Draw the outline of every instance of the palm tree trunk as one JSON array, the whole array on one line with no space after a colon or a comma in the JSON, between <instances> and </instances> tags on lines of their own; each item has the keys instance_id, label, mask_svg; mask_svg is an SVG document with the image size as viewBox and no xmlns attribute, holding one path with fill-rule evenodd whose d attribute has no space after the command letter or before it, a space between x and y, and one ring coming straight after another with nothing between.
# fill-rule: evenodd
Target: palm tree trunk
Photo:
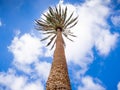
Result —
<instances>
[{"instance_id":1,"label":"palm tree trunk","mask_svg":"<svg viewBox=\"0 0 120 90\"><path fill-rule=\"evenodd\" d=\"M50 74L48 78L48 80L46 84L46 90L71 90L70 81L68 73L67 65L66 61L64 48L63 43L62 33L60 29L57 29L57 34L56 43L56 47L54 53L54 57L51 69Z\"/></svg>"}]
</instances>

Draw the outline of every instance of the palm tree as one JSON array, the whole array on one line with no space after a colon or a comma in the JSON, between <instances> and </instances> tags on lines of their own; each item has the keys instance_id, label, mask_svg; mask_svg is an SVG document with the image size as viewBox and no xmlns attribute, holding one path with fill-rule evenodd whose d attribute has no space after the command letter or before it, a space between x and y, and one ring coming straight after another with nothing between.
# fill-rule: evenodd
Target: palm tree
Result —
<instances>
[{"instance_id":1,"label":"palm tree","mask_svg":"<svg viewBox=\"0 0 120 90\"><path fill-rule=\"evenodd\" d=\"M52 46L51 49L53 48L56 43L56 47L54 52L54 56L51 69L46 85L46 90L71 90L70 80L69 78L67 66L65 55L65 53L64 49L65 43L62 35L63 35L68 39L71 41L74 41L67 36L77 37L70 31L71 28L77 24L77 17L73 18L73 12L68 18L67 13L67 8L66 6L63 10L61 7L61 5L60 4L57 8L56 5L54 8L50 7L49 8L48 12L45 14L43 14L44 17L38 20L36 20L36 25L37 25L36 29L42 31L44 35L45 34L49 35L40 41L43 41L49 39L50 39L50 40L47 45L47 46L51 45L52 42Z\"/></svg>"}]
</instances>

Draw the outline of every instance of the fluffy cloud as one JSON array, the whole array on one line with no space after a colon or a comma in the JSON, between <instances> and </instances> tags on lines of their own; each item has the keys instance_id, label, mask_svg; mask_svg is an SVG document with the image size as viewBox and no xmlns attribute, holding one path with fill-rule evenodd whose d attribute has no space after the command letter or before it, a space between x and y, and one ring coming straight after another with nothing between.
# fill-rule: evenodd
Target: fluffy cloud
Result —
<instances>
[{"instance_id":1,"label":"fluffy cloud","mask_svg":"<svg viewBox=\"0 0 120 90\"><path fill-rule=\"evenodd\" d=\"M119 35L117 33L113 34L112 34L107 30L103 30L105 31L101 31L101 34L98 38L95 43L95 45L97 49L101 55L108 55L111 50L115 47L115 43L117 42L117 39Z\"/></svg>"},{"instance_id":2,"label":"fluffy cloud","mask_svg":"<svg viewBox=\"0 0 120 90\"><path fill-rule=\"evenodd\" d=\"M12 52L14 57L13 64L16 68L17 66L17 69L22 71L27 74L30 74L30 76L32 72L33 74L33 72L37 74L35 75L38 76L42 78L44 80L46 80L47 79L50 67L50 63L49 63L45 61L40 61L39 58L43 56L43 51L42 46L43 46L38 37L36 37L30 34L27 33L19 37L17 36L14 38L11 44L8 48L10 49L8 50Z\"/></svg>"},{"instance_id":3,"label":"fluffy cloud","mask_svg":"<svg viewBox=\"0 0 120 90\"><path fill-rule=\"evenodd\" d=\"M41 48L42 46L42 45L39 39L34 36L33 36L29 34L25 34L19 38L17 35L13 40L12 43L9 47L9 50L13 53L14 57L14 62L17 62L21 64L30 64L38 60L39 56L43 54L41 53L43 53Z\"/></svg>"},{"instance_id":4,"label":"fluffy cloud","mask_svg":"<svg viewBox=\"0 0 120 90\"><path fill-rule=\"evenodd\" d=\"M35 71L36 71L39 77L46 81L49 74L50 69L51 65L50 63L44 62L39 62L41 63L36 63L35 67Z\"/></svg>"},{"instance_id":5,"label":"fluffy cloud","mask_svg":"<svg viewBox=\"0 0 120 90\"><path fill-rule=\"evenodd\" d=\"M29 79L25 76L21 76L23 75L19 76L14 73L16 72L14 72L10 70L10 71L7 72L9 73L0 73L0 88L3 90L30 90L28 89L33 90L44 90L44 88L42 84L39 80L39 79L35 81L31 82L28 82Z\"/></svg>"},{"instance_id":6,"label":"fluffy cloud","mask_svg":"<svg viewBox=\"0 0 120 90\"><path fill-rule=\"evenodd\" d=\"M102 88L104 87L100 85L99 81L95 80L95 82L92 77L88 76L87 76L83 78L82 78L81 82L82 80L82 86L80 86L79 85L78 90L105 90L105 88Z\"/></svg>"},{"instance_id":7,"label":"fluffy cloud","mask_svg":"<svg viewBox=\"0 0 120 90\"><path fill-rule=\"evenodd\" d=\"M120 81L117 86L118 90L120 90Z\"/></svg>"},{"instance_id":8,"label":"fluffy cloud","mask_svg":"<svg viewBox=\"0 0 120 90\"><path fill-rule=\"evenodd\" d=\"M42 48L41 50L42 46L42 45L40 41L37 37L33 36L30 34L25 34L21 36L22 37L17 36L16 35L12 42L10 46L8 47L10 52L12 52L14 57L13 64L19 69L23 71L28 73L32 71L31 70L30 65L36 62L38 62L39 58L39 57L43 55Z\"/></svg>"},{"instance_id":9,"label":"fluffy cloud","mask_svg":"<svg viewBox=\"0 0 120 90\"><path fill-rule=\"evenodd\" d=\"M43 55L42 45L39 39L33 35L27 33L20 36L17 34L14 39L13 39L11 44L8 48L9 50L13 55L14 56L13 63L12 62L13 66L5 73L6 72L1 72L0 75L0 89L9 90L40 90L44 90L44 83L47 79L50 69L51 64L47 62L42 60L42 61L38 59ZM24 73L22 74L18 74L18 72ZM14 83L13 81L14 79Z\"/></svg>"}]
</instances>

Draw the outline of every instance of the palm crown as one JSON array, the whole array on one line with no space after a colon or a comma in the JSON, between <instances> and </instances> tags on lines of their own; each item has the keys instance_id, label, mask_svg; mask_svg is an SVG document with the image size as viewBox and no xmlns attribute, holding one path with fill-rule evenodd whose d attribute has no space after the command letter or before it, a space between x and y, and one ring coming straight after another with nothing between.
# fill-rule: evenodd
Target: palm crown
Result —
<instances>
[{"instance_id":1,"label":"palm crown","mask_svg":"<svg viewBox=\"0 0 120 90\"><path fill-rule=\"evenodd\" d=\"M47 34L49 35L40 41L42 41L47 39L50 38L50 42L48 42L47 46L49 46L56 37L57 35L57 29L60 29L62 33L65 37L71 41L74 41L67 36L71 36L76 37L70 30L70 28L71 28L77 24L77 18L79 17L71 18L73 17L73 13L71 13L71 14L68 18L67 15L67 7L64 9L62 9L60 5L57 7L55 6L54 8L50 7L49 8L48 12L45 14L42 15L46 18L42 18L38 20L36 20L37 27L36 28L36 29L44 32L43 34ZM54 43L51 49L54 47L55 41Z\"/></svg>"}]
</instances>

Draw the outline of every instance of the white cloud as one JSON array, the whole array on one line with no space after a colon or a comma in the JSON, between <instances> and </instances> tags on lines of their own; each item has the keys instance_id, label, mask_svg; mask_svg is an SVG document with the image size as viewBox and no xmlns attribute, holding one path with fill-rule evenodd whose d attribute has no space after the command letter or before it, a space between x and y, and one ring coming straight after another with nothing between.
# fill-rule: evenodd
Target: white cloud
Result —
<instances>
[{"instance_id":1,"label":"white cloud","mask_svg":"<svg viewBox=\"0 0 120 90\"><path fill-rule=\"evenodd\" d=\"M59 4L63 4L64 0L59 0Z\"/></svg>"},{"instance_id":2,"label":"white cloud","mask_svg":"<svg viewBox=\"0 0 120 90\"><path fill-rule=\"evenodd\" d=\"M29 64L33 63L33 62L38 60L39 56L42 56L43 53L41 48L42 46L42 45L39 39L34 36L33 36L29 34L25 34L19 38L17 35L12 42L13 43L9 46L9 50L13 53L14 57L14 62L17 62L21 64Z\"/></svg>"},{"instance_id":3,"label":"white cloud","mask_svg":"<svg viewBox=\"0 0 120 90\"><path fill-rule=\"evenodd\" d=\"M39 38L36 37L31 35L32 34L25 34L21 36L22 37L17 36L16 35L12 42L10 46L8 47L10 52L12 52L14 57L13 64L20 70L24 71L26 73L31 73L33 71L30 66L32 64L36 62L38 62L39 58L39 57L43 56L42 45L39 39Z\"/></svg>"},{"instance_id":4,"label":"white cloud","mask_svg":"<svg viewBox=\"0 0 120 90\"><path fill-rule=\"evenodd\" d=\"M44 90L43 84L39 81L39 79L35 81L30 82L30 80L28 83L28 77L24 76L21 75L21 76L16 75L14 72L9 72L9 71L6 73L0 73L0 88L2 88L5 90ZM4 86L6 88L3 88Z\"/></svg>"},{"instance_id":5,"label":"white cloud","mask_svg":"<svg viewBox=\"0 0 120 90\"><path fill-rule=\"evenodd\" d=\"M43 46L40 41L40 39L27 33L23 35L19 37L20 36L15 36L15 37L12 41L11 45L8 47L11 52L12 52L14 57L13 64L16 68L17 66L17 69L22 71L27 74L34 73L32 72L37 73L35 74L44 80L46 80L48 76L50 65L51 64L45 61L44 62L40 61L39 62L39 57L42 57L43 55L43 51L42 46Z\"/></svg>"},{"instance_id":6,"label":"white cloud","mask_svg":"<svg viewBox=\"0 0 120 90\"><path fill-rule=\"evenodd\" d=\"M82 86L80 86L79 85L78 90L104 90L106 89L102 86L100 84L97 80L94 81L92 77L88 76L84 77L83 77L81 81L82 81Z\"/></svg>"},{"instance_id":7,"label":"white cloud","mask_svg":"<svg viewBox=\"0 0 120 90\"><path fill-rule=\"evenodd\" d=\"M38 81L34 83L30 83L25 86L24 89L21 90L44 90L43 84L42 86L41 83Z\"/></svg>"},{"instance_id":8,"label":"white cloud","mask_svg":"<svg viewBox=\"0 0 120 90\"><path fill-rule=\"evenodd\" d=\"M120 81L117 86L118 90L120 90Z\"/></svg>"},{"instance_id":9,"label":"white cloud","mask_svg":"<svg viewBox=\"0 0 120 90\"><path fill-rule=\"evenodd\" d=\"M35 70L39 76L41 78L46 81L50 71L51 64L44 61L45 62L40 62L35 64Z\"/></svg>"},{"instance_id":10,"label":"white cloud","mask_svg":"<svg viewBox=\"0 0 120 90\"><path fill-rule=\"evenodd\" d=\"M117 39L119 35L117 33L113 34L112 34L107 30L103 30L105 31L101 31L101 33L99 34L101 34L97 39L95 43L96 48L97 48L101 55L108 55L112 48L113 49L115 46L116 41L117 43Z\"/></svg>"},{"instance_id":11,"label":"white cloud","mask_svg":"<svg viewBox=\"0 0 120 90\"><path fill-rule=\"evenodd\" d=\"M27 33L20 36L18 35L20 34L16 34L15 38L13 39L11 44L8 48L9 50L13 55L14 56L13 63L12 71L10 70L6 73L2 73L0 77L1 81L0 82L0 88L2 88L2 85L9 89L5 89L7 90L11 89L12 90L29 90L27 89L34 90L42 90L44 89L43 82L44 80L44 83L47 79L50 69L51 64L45 61L40 61L39 59L42 55L43 57L43 50L42 45L39 38L33 35ZM16 73L15 72L19 71L24 73L24 76L20 75L19 75ZM14 80L16 82L13 82L13 78ZM14 67L15 65L15 69ZM17 83L18 82L20 83Z\"/></svg>"}]
</instances>

